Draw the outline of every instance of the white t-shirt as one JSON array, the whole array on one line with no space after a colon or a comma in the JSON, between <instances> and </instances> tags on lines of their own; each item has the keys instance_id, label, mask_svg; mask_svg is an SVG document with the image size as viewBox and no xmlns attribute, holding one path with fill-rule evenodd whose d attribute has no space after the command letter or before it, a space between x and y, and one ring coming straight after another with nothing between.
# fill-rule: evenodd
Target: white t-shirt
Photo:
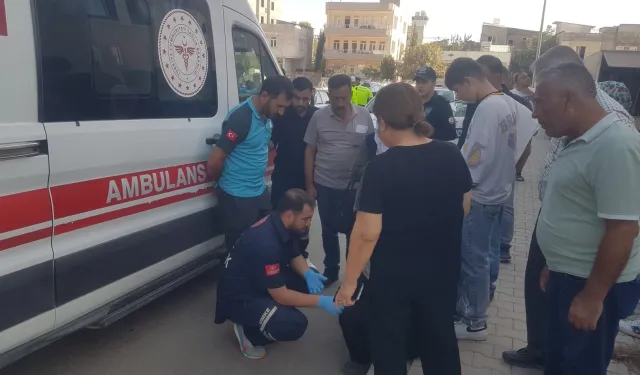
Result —
<instances>
[{"instance_id":1,"label":"white t-shirt","mask_svg":"<svg viewBox=\"0 0 640 375\"><path fill-rule=\"evenodd\" d=\"M510 196L515 175L517 155L518 131L516 124L519 113L516 101L502 93L493 93L480 102L471 121L462 153L469 167L473 181L476 186L472 191L472 199L477 203L495 205L504 203Z\"/></svg>"},{"instance_id":2,"label":"white t-shirt","mask_svg":"<svg viewBox=\"0 0 640 375\"><path fill-rule=\"evenodd\" d=\"M520 91L516 89L512 89L511 92L512 93L521 97L528 100L532 100L533 98L534 97L530 94Z\"/></svg>"}]
</instances>

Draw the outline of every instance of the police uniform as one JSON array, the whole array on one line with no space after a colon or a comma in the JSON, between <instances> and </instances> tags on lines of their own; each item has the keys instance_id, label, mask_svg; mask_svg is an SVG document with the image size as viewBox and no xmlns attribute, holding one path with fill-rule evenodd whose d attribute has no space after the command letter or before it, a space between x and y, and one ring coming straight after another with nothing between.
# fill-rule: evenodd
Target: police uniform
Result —
<instances>
[{"instance_id":1,"label":"police uniform","mask_svg":"<svg viewBox=\"0 0 640 375\"><path fill-rule=\"evenodd\" d=\"M428 102L424 103L424 109L427 122L434 128L434 132L431 138L434 139L444 141L453 141L456 137L456 124L452 109L448 100L442 96L435 93Z\"/></svg>"},{"instance_id":2,"label":"police uniform","mask_svg":"<svg viewBox=\"0 0 640 375\"><path fill-rule=\"evenodd\" d=\"M251 97L231 110L224 122L222 128L222 135L215 146L222 149L227 155L217 189L219 206L223 217L226 247L231 248L241 234L261 217L270 210L270 200L265 181L265 175L267 167L269 147L272 130L271 120L263 118L255 107Z\"/></svg>"},{"instance_id":3,"label":"police uniform","mask_svg":"<svg viewBox=\"0 0 640 375\"><path fill-rule=\"evenodd\" d=\"M296 308L278 304L270 295L268 290L284 287L303 293L309 293L304 278L296 273L290 265L291 260L301 255L289 231L285 228L279 215L274 213L258 222L244 232L226 258L223 271L217 286L217 301L215 322L220 325L227 320L242 325L245 335L254 346L262 346L275 341L295 341L303 335L308 324L306 316Z\"/></svg>"}]
</instances>

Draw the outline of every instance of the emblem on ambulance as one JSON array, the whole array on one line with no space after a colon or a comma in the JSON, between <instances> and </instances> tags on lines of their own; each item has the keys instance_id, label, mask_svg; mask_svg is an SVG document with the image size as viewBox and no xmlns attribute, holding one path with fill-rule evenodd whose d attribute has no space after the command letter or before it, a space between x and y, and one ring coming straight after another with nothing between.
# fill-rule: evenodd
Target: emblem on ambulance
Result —
<instances>
[{"instance_id":1,"label":"emblem on ambulance","mask_svg":"<svg viewBox=\"0 0 640 375\"><path fill-rule=\"evenodd\" d=\"M206 81L209 65L207 44L199 24L191 14L181 9L174 9L167 14L162 21L158 35L158 55L165 80L175 93L183 97L193 97L201 91Z\"/></svg>"}]
</instances>

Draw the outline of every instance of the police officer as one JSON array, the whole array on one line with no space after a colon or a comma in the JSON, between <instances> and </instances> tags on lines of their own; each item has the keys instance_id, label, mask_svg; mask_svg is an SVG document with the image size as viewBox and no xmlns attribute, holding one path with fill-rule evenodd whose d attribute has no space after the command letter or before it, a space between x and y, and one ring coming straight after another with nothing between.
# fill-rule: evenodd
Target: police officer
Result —
<instances>
[{"instance_id":1,"label":"police officer","mask_svg":"<svg viewBox=\"0 0 640 375\"><path fill-rule=\"evenodd\" d=\"M207 163L207 174L218 183L217 189L218 203L223 217L226 247L230 249L243 231L254 223L271 208L269 196L264 178L266 172L272 127L271 118L283 113L289 105L293 95L293 85L287 77L275 76L265 79L259 92L231 110L222 126L222 134L211 154Z\"/></svg>"},{"instance_id":2,"label":"police officer","mask_svg":"<svg viewBox=\"0 0 640 375\"><path fill-rule=\"evenodd\" d=\"M455 120L452 109L448 100L435 92L435 88L437 77L436 72L430 67L421 67L417 72L414 79L416 84L416 88L422 99L427 122L434 128L434 132L431 138L443 141L450 141L456 138Z\"/></svg>"},{"instance_id":3,"label":"police officer","mask_svg":"<svg viewBox=\"0 0 640 375\"><path fill-rule=\"evenodd\" d=\"M244 232L225 260L225 266L217 286L217 301L215 323L221 324L230 319L234 324L234 330L243 356L252 359L262 359L266 354L264 345L278 341L296 341L303 335L307 326L306 316L297 308L310 307L319 307L334 315L339 315L343 309L335 307L332 296L318 295L324 288L322 275L310 269L304 258L296 247L293 238L308 233L314 212L315 202L305 191L298 189L291 189L279 200L276 210L255 224Z\"/></svg>"},{"instance_id":4,"label":"police officer","mask_svg":"<svg viewBox=\"0 0 640 375\"><path fill-rule=\"evenodd\" d=\"M374 97L369 87L361 84L361 79L357 77L352 77L352 103L361 106L366 106L369 101Z\"/></svg>"}]
</instances>

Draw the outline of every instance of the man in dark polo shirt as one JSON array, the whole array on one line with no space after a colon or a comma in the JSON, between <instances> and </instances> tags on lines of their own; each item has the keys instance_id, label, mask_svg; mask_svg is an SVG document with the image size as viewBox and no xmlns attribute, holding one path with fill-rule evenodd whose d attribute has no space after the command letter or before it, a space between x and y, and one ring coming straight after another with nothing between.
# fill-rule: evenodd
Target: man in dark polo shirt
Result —
<instances>
[{"instance_id":1,"label":"man in dark polo shirt","mask_svg":"<svg viewBox=\"0 0 640 375\"><path fill-rule=\"evenodd\" d=\"M269 196L264 178L266 172L272 128L271 118L282 114L289 105L293 95L293 85L287 77L275 76L264 80L260 92L234 108L229 113L222 126L222 134L207 163L207 173L218 184L216 190L224 224L226 247L230 249L244 230L260 219L271 208Z\"/></svg>"},{"instance_id":2,"label":"man in dark polo shirt","mask_svg":"<svg viewBox=\"0 0 640 375\"><path fill-rule=\"evenodd\" d=\"M437 78L436 73L431 67L421 67L417 72L415 76L416 88L422 99L424 104L424 109L427 122L434 128L434 132L431 138L443 141L453 141L456 137L455 120L452 109L448 100L442 96L438 95L435 91L435 86Z\"/></svg>"}]
</instances>

